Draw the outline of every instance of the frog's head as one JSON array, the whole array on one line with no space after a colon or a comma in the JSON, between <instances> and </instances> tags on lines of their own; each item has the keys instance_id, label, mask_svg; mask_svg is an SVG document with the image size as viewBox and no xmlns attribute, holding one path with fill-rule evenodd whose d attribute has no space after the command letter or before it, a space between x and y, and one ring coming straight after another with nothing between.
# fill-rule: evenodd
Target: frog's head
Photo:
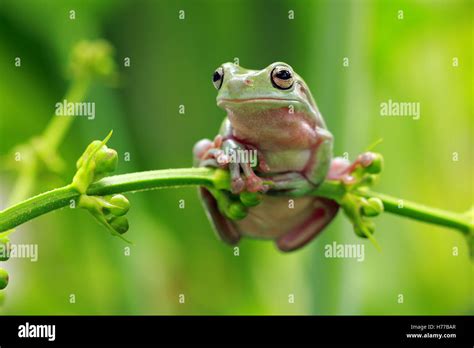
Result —
<instances>
[{"instance_id":1,"label":"frog's head","mask_svg":"<svg viewBox=\"0 0 474 348\"><path fill-rule=\"evenodd\" d=\"M255 118L261 118L260 122L269 122L277 115L284 119L299 117L313 124L324 127L324 122L321 117L313 98L306 84L300 76L296 74L290 65L280 62L276 62L261 70L249 70L232 63L225 63L214 72L213 79L214 85L218 91L217 100L217 105L227 111L232 123L256 123Z\"/></svg>"}]
</instances>

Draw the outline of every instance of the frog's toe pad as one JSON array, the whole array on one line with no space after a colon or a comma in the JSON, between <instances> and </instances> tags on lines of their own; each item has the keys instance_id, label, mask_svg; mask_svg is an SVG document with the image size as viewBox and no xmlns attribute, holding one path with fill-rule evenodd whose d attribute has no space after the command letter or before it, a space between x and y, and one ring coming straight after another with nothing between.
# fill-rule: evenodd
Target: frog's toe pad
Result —
<instances>
[{"instance_id":1,"label":"frog's toe pad","mask_svg":"<svg viewBox=\"0 0 474 348\"><path fill-rule=\"evenodd\" d=\"M366 168L367 167L371 165L376 157L376 155L372 152L366 152L362 154L361 154L359 158L359 160L362 166Z\"/></svg>"},{"instance_id":2,"label":"frog's toe pad","mask_svg":"<svg viewBox=\"0 0 474 348\"><path fill-rule=\"evenodd\" d=\"M245 188L245 184L244 180L240 177L238 177L233 179L232 178L231 187L232 193L237 194L241 193L244 189Z\"/></svg>"},{"instance_id":3,"label":"frog's toe pad","mask_svg":"<svg viewBox=\"0 0 474 348\"><path fill-rule=\"evenodd\" d=\"M213 144L209 139L202 139L195 144L193 148L193 154L195 158L197 158L202 159L207 152L208 150L212 148Z\"/></svg>"},{"instance_id":4,"label":"frog's toe pad","mask_svg":"<svg viewBox=\"0 0 474 348\"><path fill-rule=\"evenodd\" d=\"M261 179L255 175L251 176L249 176L246 180L246 186L248 191L251 192L255 192L264 191L264 187L262 179Z\"/></svg>"}]
</instances>

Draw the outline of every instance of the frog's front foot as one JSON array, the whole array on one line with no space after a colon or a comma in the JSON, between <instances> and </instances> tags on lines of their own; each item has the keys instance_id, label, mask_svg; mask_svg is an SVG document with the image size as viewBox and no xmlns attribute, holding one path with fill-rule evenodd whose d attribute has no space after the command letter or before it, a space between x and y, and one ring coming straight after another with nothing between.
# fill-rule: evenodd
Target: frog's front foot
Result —
<instances>
[{"instance_id":1,"label":"frog's front foot","mask_svg":"<svg viewBox=\"0 0 474 348\"><path fill-rule=\"evenodd\" d=\"M227 139L223 144L223 149L229 160L227 162L231 177L231 189L233 194L239 194L245 191L254 193L257 192L265 192L269 187L263 183L265 182L254 172L254 167L262 168L262 166L267 167L257 149L242 144L232 139ZM257 162L253 162L250 155L251 151L255 151ZM248 156L241 156L241 154L248 154Z\"/></svg>"},{"instance_id":2,"label":"frog's front foot","mask_svg":"<svg viewBox=\"0 0 474 348\"><path fill-rule=\"evenodd\" d=\"M372 174L378 174L381 169L381 158L378 154L371 152L366 152L359 155L356 160L351 164L347 159L340 157L335 158L331 163L330 169L326 179L335 180L339 180L346 184L354 184L357 180L357 176L358 172L365 171Z\"/></svg>"},{"instance_id":3,"label":"frog's front foot","mask_svg":"<svg viewBox=\"0 0 474 348\"><path fill-rule=\"evenodd\" d=\"M382 201L378 198L367 198L360 196L356 191L360 189L366 189L372 186L376 178L382 169L383 159L381 155L373 152L365 152L357 157L352 164L347 159L339 157L332 160L327 179L340 181L344 184L346 193L338 202L351 222L357 235L371 239L376 246L377 244L372 235L374 231L374 223L368 219L377 216L384 210Z\"/></svg>"},{"instance_id":4,"label":"frog's front foot","mask_svg":"<svg viewBox=\"0 0 474 348\"><path fill-rule=\"evenodd\" d=\"M214 140L204 139L195 144L193 149L194 161L194 166L205 167L228 168L231 176L231 189L233 194L239 194L245 191L252 192L266 192L268 187L261 178L256 175L250 162L243 160L237 155L239 150L245 150L244 146L232 140L223 140L222 136L218 135ZM258 169L268 169L260 154L257 154L258 158Z\"/></svg>"},{"instance_id":5,"label":"frog's front foot","mask_svg":"<svg viewBox=\"0 0 474 348\"><path fill-rule=\"evenodd\" d=\"M231 176L231 185L232 193L239 194L245 191L252 192L264 192L268 190L268 186L264 184L264 182L261 178L256 175L249 163L229 163L229 168Z\"/></svg>"},{"instance_id":6,"label":"frog's front foot","mask_svg":"<svg viewBox=\"0 0 474 348\"><path fill-rule=\"evenodd\" d=\"M221 148L222 144L222 137L219 135L212 141L208 139L203 139L199 141L195 144L193 149L194 163L195 166L204 167L212 167L221 168L226 167L229 159Z\"/></svg>"}]
</instances>

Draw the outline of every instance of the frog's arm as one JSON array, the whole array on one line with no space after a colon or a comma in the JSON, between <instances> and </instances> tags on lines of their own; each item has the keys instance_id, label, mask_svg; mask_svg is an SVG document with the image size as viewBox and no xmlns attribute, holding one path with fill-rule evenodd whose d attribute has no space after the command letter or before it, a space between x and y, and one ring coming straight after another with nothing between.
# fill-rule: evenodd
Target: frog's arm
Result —
<instances>
[{"instance_id":1,"label":"frog's arm","mask_svg":"<svg viewBox=\"0 0 474 348\"><path fill-rule=\"evenodd\" d=\"M250 162L239 162L229 161L228 166L231 176L231 184L232 192L237 194L246 190L250 192L265 191L266 187L263 182L254 172ZM226 154L236 153L237 155L241 151L257 151L255 148L241 143L233 137L233 128L227 117L222 124L219 133L223 140L220 149ZM259 165L263 165L263 161L259 160Z\"/></svg>"},{"instance_id":2,"label":"frog's arm","mask_svg":"<svg viewBox=\"0 0 474 348\"><path fill-rule=\"evenodd\" d=\"M317 137L315 148L312 154L312 158L309 160L308 164L305 169L303 174L308 180L311 183L316 187L324 181L326 177L330 167L333 154L333 136L327 129L318 127L316 129Z\"/></svg>"},{"instance_id":3,"label":"frog's arm","mask_svg":"<svg viewBox=\"0 0 474 348\"><path fill-rule=\"evenodd\" d=\"M231 123L228 118L227 116L223 121L219 130L219 135L220 135L225 138L229 137L232 135L233 131Z\"/></svg>"}]
</instances>

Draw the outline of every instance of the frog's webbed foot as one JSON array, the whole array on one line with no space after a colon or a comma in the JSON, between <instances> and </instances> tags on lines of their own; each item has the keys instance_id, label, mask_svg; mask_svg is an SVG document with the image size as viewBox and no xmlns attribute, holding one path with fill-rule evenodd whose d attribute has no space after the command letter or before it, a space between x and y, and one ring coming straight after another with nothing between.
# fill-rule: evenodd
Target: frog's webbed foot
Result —
<instances>
[{"instance_id":1,"label":"frog's webbed foot","mask_svg":"<svg viewBox=\"0 0 474 348\"><path fill-rule=\"evenodd\" d=\"M204 139L195 144L193 151L195 166L204 167L202 166L221 168L228 168L231 176L231 189L233 194L239 194L245 191L252 192L264 192L268 190L268 186L264 184L263 180L255 174L253 167L257 167L263 171L268 171L268 167L260 153L254 147L243 145L232 139L223 140L222 136L218 135L214 140Z\"/></svg>"},{"instance_id":2,"label":"frog's webbed foot","mask_svg":"<svg viewBox=\"0 0 474 348\"><path fill-rule=\"evenodd\" d=\"M241 144L232 139L224 140L222 148L227 158L227 162L231 178L231 189L233 194L239 194L245 191L253 193L260 192L266 192L269 188L260 177L256 175L253 168L256 167L266 169L268 168L263 160L261 154L253 147Z\"/></svg>"},{"instance_id":3,"label":"frog's webbed foot","mask_svg":"<svg viewBox=\"0 0 474 348\"><path fill-rule=\"evenodd\" d=\"M374 231L374 224L369 218L379 215L384 209L382 201L378 198L371 197L367 199L358 194L356 190L365 190L372 186L382 169L383 159L381 155L373 152L365 152L357 157L355 161L351 163L346 159L339 157L332 160L327 179L340 181L344 186L346 193L339 202L345 213L354 226L354 231L361 237L369 238L377 246L376 242L372 235Z\"/></svg>"},{"instance_id":4,"label":"frog's webbed foot","mask_svg":"<svg viewBox=\"0 0 474 348\"><path fill-rule=\"evenodd\" d=\"M339 180L346 184L354 184L357 180L357 176L352 174L360 174L356 171L365 172L366 170L370 173L374 174L378 174L381 169L380 155L372 152L365 152L358 156L356 160L351 164L347 159L340 157L335 158L332 160L327 179L334 180Z\"/></svg>"},{"instance_id":5,"label":"frog's webbed foot","mask_svg":"<svg viewBox=\"0 0 474 348\"><path fill-rule=\"evenodd\" d=\"M265 173L269 172L270 171L270 167L267 164L261 151L258 151L257 147L247 144L246 146L249 150L254 151L255 154L256 152L258 163L258 168L260 172Z\"/></svg>"},{"instance_id":6,"label":"frog's webbed foot","mask_svg":"<svg viewBox=\"0 0 474 348\"><path fill-rule=\"evenodd\" d=\"M193 149L194 163L195 166L203 167L207 167L224 168L228 163L228 158L222 149L222 142L223 144L222 136L219 135L215 137L214 141L207 139L203 139L199 141L195 144Z\"/></svg>"},{"instance_id":7,"label":"frog's webbed foot","mask_svg":"<svg viewBox=\"0 0 474 348\"><path fill-rule=\"evenodd\" d=\"M264 182L261 178L256 175L249 163L229 163L229 167L231 176L231 185L232 193L237 194L241 193L246 190L249 192L264 192L268 190L268 186L264 184Z\"/></svg>"},{"instance_id":8,"label":"frog's webbed foot","mask_svg":"<svg viewBox=\"0 0 474 348\"><path fill-rule=\"evenodd\" d=\"M236 237L232 226L222 221L222 216L231 220L239 220L244 218L247 214L248 208L259 204L261 198L259 192L264 192L267 188L262 179L257 176L254 172L251 164L256 165L255 155L252 161L246 161L249 157L240 158L234 154L235 151L245 149L244 146L232 140L223 140L222 136L218 135L214 140L204 139L198 142L193 148L194 162L194 166L205 167L228 168L231 176L231 191L209 188L205 189L201 187L201 194L214 225L220 235L221 232L227 236L221 235L222 239L235 241Z\"/></svg>"}]
</instances>

